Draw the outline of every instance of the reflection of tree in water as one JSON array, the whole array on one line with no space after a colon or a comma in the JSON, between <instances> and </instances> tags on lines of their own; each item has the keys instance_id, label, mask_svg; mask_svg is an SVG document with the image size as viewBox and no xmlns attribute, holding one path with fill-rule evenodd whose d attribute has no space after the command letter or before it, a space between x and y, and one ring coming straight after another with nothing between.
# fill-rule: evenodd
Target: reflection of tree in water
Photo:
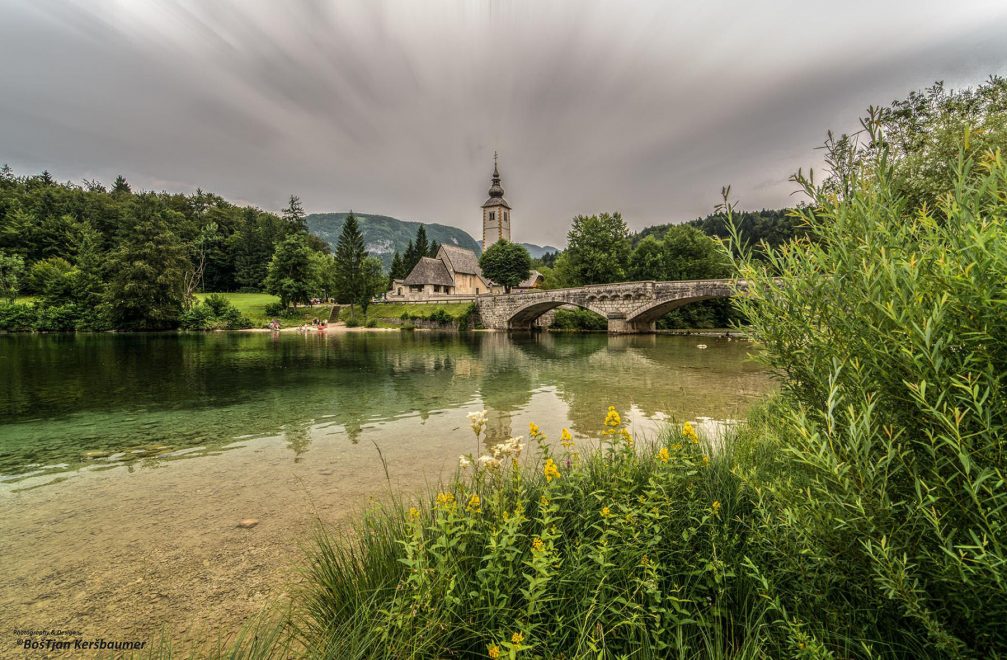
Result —
<instances>
[{"instance_id":1,"label":"reflection of tree in water","mask_svg":"<svg viewBox=\"0 0 1007 660\"><path fill-rule=\"evenodd\" d=\"M302 460L302 455L306 452L311 443L311 428L312 424L307 420L302 422L294 422L286 424L283 429L285 439L287 443L287 447L294 452L294 462L298 463Z\"/></svg>"}]
</instances>

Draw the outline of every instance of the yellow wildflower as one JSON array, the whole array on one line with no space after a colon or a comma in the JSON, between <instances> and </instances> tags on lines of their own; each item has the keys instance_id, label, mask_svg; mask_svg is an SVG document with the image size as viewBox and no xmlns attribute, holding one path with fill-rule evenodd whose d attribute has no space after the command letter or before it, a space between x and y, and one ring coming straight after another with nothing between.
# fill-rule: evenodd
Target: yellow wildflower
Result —
<instances>
[{"instance_id":1,"label":"yellow wildflower","mask_svg":"<svg viewBox=\"0 0 1007 660\"><path fill-rule=\"evenodd\" d=\"M640 564L643 566L648 566L650 562L648 555L644 555L641 559Z\"/></svg>"},{"instance_id":2,"label":"yellow wildflower","mask_svg":"<svg viewBox=\"0 0 1007 660\"><path fill-rule=\"evenodd\" d=\"M561 478L561 475L556 464L552 458L546 460L544 468L544 475L549 483L555 478Z\"/></svg>"},{"instance_id":3,"label":"yellow wildflower","mask_svg":"<svg viewBox=\"0 0 1007 660\"><path fill-rule=\"evenodd\" d=\"M545 507L549 506L550 502L550 500L547 496L543 495L541 495L539 503L540 507Z\"/></svg>"},{"instance_id":4,"label":"yellow wildflower","mask_svg":"<svg viewBox=\"0 0 1007 660\"><path fill-rule=\"evenodd\" d=\"M687 439L693 444L698 444L699 441L698 436L694 428L690 422L685 422L683 426L682 432L683 436Z\"/></svg>"},{"instance_id":5,"label":"yellow wildflower","mask_svg":"<svg viewBox=\"0 0 1007 660\"><path fill-rule=\"evenodd\" d=\"M711 507L714 514L719 514L719 511L721 507L721 504L719 500L714 500Z\"/></svg>"},{"instance_id":6,"label":"yellow wildflower","mask_svg":"<svg viewBox=\"0 0 1007 660\"><path fill-rule=\"evenodd\" d=\"M605 426L608 426L613 428L617 427L621 425L621 418L619 414L616 410L614 406L609 406L607 415L604 422Z\"/></svg>"},{"instance_id":7,"label":"yellow wildflower","mask_svg":"<svg viewBox=\"0 0 1007 660\"><path fill-rule=\"evenodd\" d=\"M629 429L623 428L620 430L620 434L628 446L632 447L634 443L634 439L628 430Z\"/></svg>"},{"instance_id":8,"label":"yellow wildflower","mask_svg":"<svg viewBox=\"0 0 1007 660\"><path fill-rule=\"evenodd\" d=\"M408 518L413 521L420 519L420 514L419 510L415 507L410 507L408 511Z\"/></svg>"},{"instance_id":9,"label":"yellow wildflower","mask_svg":"<svg viewBox=\"0 0 1007 660\"><path fill-rule=\"evenodd\" d=\"M702 461L704 466L709 465L710 461L710 457L709 456L704 454L702 457Z\"/></svg>"},{"instance_id":10,"label":"yellow wildflower","mask_svg":"<svg viewBox=\"0 0 1007 660\"><path fill-rule=\"evenodd\" d=\"M606 518L610 516L611 515L611 511L609 507L605 506L601 509L600 513L601 517Z\"/></svg>"},{"instance_id":11,"label":"yellow wildflower","mask_svg":"<svg viewBox=\"0 0 1007 660\"><path fill-rule=\"evenodd\" d=\"M436 507L445 510L453 510L455 506L456 502L454 494L449 492L439 492L436 497Z\"/></svg>"},{"instance_id":12,"label":"yellow wildflower","mask_svg":"<svg viewBox=\"0 0 1007 660\"><path fill-rule=\"evenodd\" d=\"M572 447L574 443L571 434L567 428L563 428L561 434L561 443L563 447L568 449Z\"/></svg>"},{"instance_id":13,"label":"yellow wildflower","mask_svg":"<svg viewBox=\"0 0 1007 660\"><path fill-rule=\"evenodd\" d=\"M667 448L661 448L657 455L658 459L663 463L668 463L670 456L669 452Z\"/></svg>"},{"instance_id":14,"label":"yellow wildflower","mask_svg":"<svg viewBox=\"0 0 1007 660\"><path fill-rule=\"evenodd\" d=\"M531 438L536 438L542 433L536 423L530 421L529 426L529 433Z\"/></svg>"},{"instance_id":15,"label":"yellow wildflower","mask_svg":"<svg viewBox=\"0 0 1007 660\"><path fill-rule=\"evenodd\" d=\"M488 645L488 657L492 659L496 659L500 657L501 650L499 646L495 644Z\"/></svg>"},{"instance_id":16,"label":"yellow wildflower","mask_svg":"<svg viewBox=\"0 0 1007 660\"><path fill-rule=\"evenodd\" d=\"M531 546L533 552L540 552L544 549L544 544L541 538L535 537L532 542Z\"/></svg>"},{"instance_id":17,"label":"yellow wildflower","mask_svg":"<svg viewBox=\"0 0 1007 660\"><path fill-rule=\"evenodd\" d=\"M466 509L471 513L479 513L481 509L481 499L478 494L474 494L470 496Z\"/></svg>"},{"instance_id":18,"label":"yellow wildflower","mask_svg":"<svg viewBox=\"0 0 1007 660\"><path fill-rule=\"evenodd\" d=\"M524 640L523 634L519 632L514 632L511 638L512 643L516 645L521 644Z\"/></svg>"},{"instance_id":19,"label":"yellow wildflower","mask_svg":"<svg viewBox=\"0 0 1007 660\"><path fill-rule=\"evenodd\" d=\"M682 450L683 446L681 443L676 443L671 444L671 449L677 452L678 451Z\"/></svg>"}]
</instances>

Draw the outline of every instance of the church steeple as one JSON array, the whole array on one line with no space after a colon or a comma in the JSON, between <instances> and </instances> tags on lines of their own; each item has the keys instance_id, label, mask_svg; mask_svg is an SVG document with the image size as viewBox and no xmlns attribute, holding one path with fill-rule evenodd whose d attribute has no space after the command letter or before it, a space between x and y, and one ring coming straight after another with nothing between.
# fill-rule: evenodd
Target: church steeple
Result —
<instances>
[{"instance_id":1,"label":"church steeple","mask_svg":"<svg viewBox=\"0 0 1007 660\"><path fill-rule=\"evenodd\" d=\"M501 185L501 179L498 167L498 157L494 151L494 167L491 179L491 185L488 192L490 198L482 205L483 213L483 238L482 243L483 251L499 240L504 239L509 241L511 237L510 228L510 212L511 208L504 198L504 191Z\"/></svg>"}]
</instances>

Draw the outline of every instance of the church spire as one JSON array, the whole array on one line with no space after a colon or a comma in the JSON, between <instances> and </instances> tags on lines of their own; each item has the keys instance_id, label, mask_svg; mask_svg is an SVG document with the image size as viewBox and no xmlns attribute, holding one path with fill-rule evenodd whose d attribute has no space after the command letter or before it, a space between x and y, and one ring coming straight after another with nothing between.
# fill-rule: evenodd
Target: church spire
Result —
<instances>
[{"instance_id":1,"label":"church spire","mask_svg":"<svg viewBox=\"0 0 1007 660\"><path fill-rule=\"evenodd\" d=\"M501 185L501 178L499 173L497 159L498 159L497 152L494 152L494 168L491 180L492 184L488 192L490 198L503 198L504 191Z\"/></svg>"}]
</instances>

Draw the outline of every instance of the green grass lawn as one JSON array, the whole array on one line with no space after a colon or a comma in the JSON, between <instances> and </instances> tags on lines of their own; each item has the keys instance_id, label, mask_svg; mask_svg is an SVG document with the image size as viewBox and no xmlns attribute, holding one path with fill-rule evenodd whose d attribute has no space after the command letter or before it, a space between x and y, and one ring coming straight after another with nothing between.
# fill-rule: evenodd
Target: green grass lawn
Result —
<instances>
[{"instance_id":1,"label":"green grass lawn","mask_svg":"<svg viewBox=\"0 0 1007 660\"><path fill-rule=\"evenodd\" d=\"M254 327L264 327L271 319L265 314L265 306L279 302L279 298L273 295L265 293L221 293L221 295L231 302L238 310L252 321ZM299 316L290 318L279 318L282 327L296 327L315 318L328 320L332 305L320 305L313 307L299 307L295 310ZM201 300L211 294L207 293L197 293L196 297Z\"/></svg>"},{"instance_id":2,"label":"green grass lawn","mask_svg":"<svg viewBox=\"0 0 1007 660\"><path fill-rule=\"evenodd\" d=\"M471 302L461 302L457 303L426 304L406 303L376 303L369 306L367 318L376 320L379 327L398 327L401 316L405 313L419 317L426 318L437 309L442 309L454 319L462 317L470 306ZM340 318L344 320L349 317L350 311L348 307L341 310ZM359 308L355 308L354 313L359 316L360 312ZM383 321L394 321L389 323Z\"/></svg>"}]
</instances>

